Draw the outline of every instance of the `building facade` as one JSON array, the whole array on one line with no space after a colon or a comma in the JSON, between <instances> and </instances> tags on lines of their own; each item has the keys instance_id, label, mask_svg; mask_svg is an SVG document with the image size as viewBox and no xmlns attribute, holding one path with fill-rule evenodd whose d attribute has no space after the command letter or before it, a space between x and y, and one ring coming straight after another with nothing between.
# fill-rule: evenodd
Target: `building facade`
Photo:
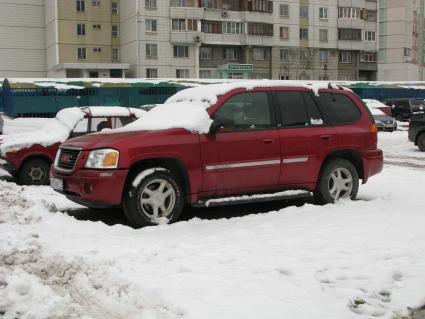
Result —
<instances>
[{"instance_id":1,"label":"building facade","mask_svg":"<svg viewBox=\"0 0 425 319\"><path fill-rule=\"evenodd\" d=\"M379 74L378 78L381 80L399 80L401 79L411 81L424 80L424 0L380 0L379 3L379 60Z\"/></svg>"},{"instance_id":2,"label":"building facade","mask_svg":"<svg viewBox=\"0 0 425 319\"><path fill-rule=\"evenodd\" d=\"M34 76L65 77L117 77L178 78L259 78L302 80L377 80L377 0L130 0L0 0L0 16L5 3L38 3L39 11L30 13L37 17L34 25L39 25L38 35L17 34L16 37L31 37L32 41L20 41L33 49L38 49L41 58L37 65L39 72L34 72ZM4 44L2 40L8 33L0 28L0 54ZM0 76L15 76L14 73L3 73L0 60ZM1 60L12 60L11 53ZM20 21L15 16L9 21ZM19 62L15 67L19 71Z\"/></svg>"}]
</instances>

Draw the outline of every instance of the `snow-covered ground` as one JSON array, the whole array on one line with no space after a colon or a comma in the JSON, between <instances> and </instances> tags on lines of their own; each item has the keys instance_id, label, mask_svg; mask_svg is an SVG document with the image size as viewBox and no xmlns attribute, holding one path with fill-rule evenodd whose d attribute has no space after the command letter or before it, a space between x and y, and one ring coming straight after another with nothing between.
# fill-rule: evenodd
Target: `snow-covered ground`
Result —
<instances>
[{"instance_id":1,"label":"snow-covered ground","mask_svg":"<svg viewBox=\"0 0 425 319\"><path fill-rule=\"evenodd\" d=\"M75 219L62 211L80 208L46 187L19 187L0 171L0 317L5 318L214 318L337 318L401 318L408 315L409 309L425 305L425 230L423 187L425 169L417 167L405 167L385 164L384 171L360 187L359 201L344 201L336 205L318 206L307 204L301 207L290 206L274 211L224 219L209 220L196 218L169 225L135 229L120 224L109 226L103 223ZM386 156L393 155L406 162L425 159L407 139L407 131L380 134L380 144ZM235 208L228 206L229 218Z\"/></svg>"}]
</instances>

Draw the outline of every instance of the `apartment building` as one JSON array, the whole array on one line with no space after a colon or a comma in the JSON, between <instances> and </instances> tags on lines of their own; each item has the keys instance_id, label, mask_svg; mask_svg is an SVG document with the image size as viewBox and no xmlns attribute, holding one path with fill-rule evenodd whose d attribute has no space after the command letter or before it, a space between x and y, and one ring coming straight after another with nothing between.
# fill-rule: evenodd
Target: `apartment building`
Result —
<instances>
[{"instance_id":1,"label":"apartment building","mask_svg":"<svg viewBox=\"0 0 425 319\"><path fill-rule=\"evenodd\" d=\"M313 80L375 80L377 68L376 60L377 54L377 0L148 0L7 0L8 3L24 3L37 2L40 8L35 14L40 27L38 41L46 43L40 47L40 54L46 56L39 66L40 71L35 76L63 77L109 77L188 78L259 78Z\"/></svg>"},{"instance_id":2,"label":"apartment building","mask_svg":"<svg viewBox=\"0 0 425 319\"><path fill-rule=\"evenodd\" d=\"M401 79L413 81L424 80L424 0L379 0L379 15L380 19L379 26L379 52L378 57L379 73L378 80L399 80Z\"/></svg>"},{"instance_id":3,"label":"apartment building","mask_svg":"<svg viewBox=\"0 0 425 319\"><path fill-rule=\"evenodd\" d=\"M44 77L46 74L45 43L44 0L21 0L10 1L0 0L0 77Z\"/></svg>"}]
</instances>

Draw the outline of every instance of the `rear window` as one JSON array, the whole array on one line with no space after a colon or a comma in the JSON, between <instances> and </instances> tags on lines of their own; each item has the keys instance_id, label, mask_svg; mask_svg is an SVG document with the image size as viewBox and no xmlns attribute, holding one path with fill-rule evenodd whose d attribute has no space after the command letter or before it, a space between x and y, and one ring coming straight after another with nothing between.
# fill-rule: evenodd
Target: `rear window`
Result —
<instances>
[{"instance_id":1,"label":"rear window","mask_svg":"<svg viewBox=\"0 0 425 319\"><path fill-rule=\"evenodd\" d=\"M320 93L319 99L322 103L327 114L330 120L334 124L346 124L355 122L360 119L361 115L360 111L354 102L350 98L345 95L336 93Z\"/></svg>"}]
</instances>

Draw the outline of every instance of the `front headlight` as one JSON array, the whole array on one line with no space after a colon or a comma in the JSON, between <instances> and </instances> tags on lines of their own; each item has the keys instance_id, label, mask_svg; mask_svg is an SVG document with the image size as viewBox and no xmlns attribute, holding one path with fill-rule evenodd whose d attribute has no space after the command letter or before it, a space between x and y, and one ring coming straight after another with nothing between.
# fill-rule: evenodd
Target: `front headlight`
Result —
<instances>
[{"instance_id":1,"label":"front headlight","mask_svg":"<svg viewBox=\"0 0 425 319\"><path fill-rule=\"evenodd\" d=\"M117 168L118 164L119 157L119 153L117 150L111 149L97 149L99 150L95 150L91 151L86 162L85 167L88 168L106 169L111 168Z\"/></svg>"}]
</instances>

